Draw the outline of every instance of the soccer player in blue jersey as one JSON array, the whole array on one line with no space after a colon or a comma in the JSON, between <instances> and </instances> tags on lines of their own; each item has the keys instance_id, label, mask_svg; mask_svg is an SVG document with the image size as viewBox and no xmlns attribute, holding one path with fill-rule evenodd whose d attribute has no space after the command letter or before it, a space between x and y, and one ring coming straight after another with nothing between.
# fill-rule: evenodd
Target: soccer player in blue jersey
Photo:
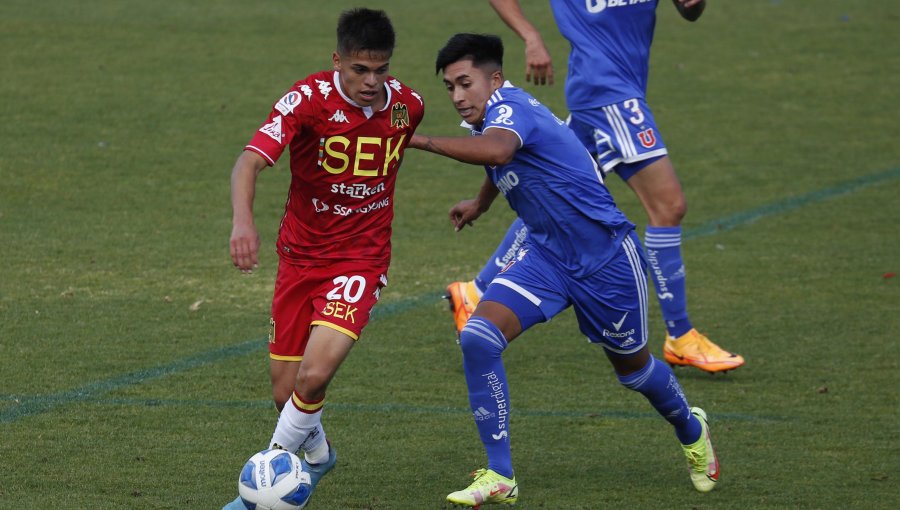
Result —
<instances>
[{"instance_id":1,"label":"soccer player in blue jersey","mask_svg":"<svg viewBox=\"0 0 900 510\"><path fill-rule=\"evenodd\" d=\"M686 212L685 197L651 111L645 100L650 51L655 25L658 0L551 0L551 5L559 30L571 45L565 91L570 114L569 125L605 172L616 172L634 191L643 205L649 220L644 239L651 276L667 331L663 352L665 360L674 365L691 365L708 372L727 371L743 365L744 357L724 350L694 328L688 315L684 266L681 253L681 222ZM521 242L529 230L520 220L511 225L498 249L473 281L452 283L447 289L458 329L462 328L485 288ZM498 15L525 41L526 79L540 85L553 82L552 61L539 33L525 17L517 0L490 0ZM694 22L705 8L705 0L673 0L684 18Z\"/></svg>"},{"instance_id":2,"label":"soccer player in blue jersey","mask_svg":"<svg viewBox=\"0 0 900 510\"><path fill-rule=\"evenodd\" d=\"M617 207L603 182L603 173L571 129L528 93L504 81L502 70L503 45L498 36L457 34L441 49L435 62L452 102L473 136L437 137L414 135L409 146L485 167L487 177L477 197L453 206L450 217L458 230L476 220L501 192L527 228L529 234L506 268L494 278L459 336L471 410L488 458L487 468L477 470L469 487L446 496L450 502L475 507L489 503L514 503L519 496L510 454L510 399L501 353L525 330L573 306L581 330L592 343L602 347L623 386L642 393L656 410L671 423L687 457L693 486L702 493L713 489L720 475L704 410L689 405L671 368L652 357L647 347L647 305L646 264L634 226Z\"/></svg>"}]
</instances>

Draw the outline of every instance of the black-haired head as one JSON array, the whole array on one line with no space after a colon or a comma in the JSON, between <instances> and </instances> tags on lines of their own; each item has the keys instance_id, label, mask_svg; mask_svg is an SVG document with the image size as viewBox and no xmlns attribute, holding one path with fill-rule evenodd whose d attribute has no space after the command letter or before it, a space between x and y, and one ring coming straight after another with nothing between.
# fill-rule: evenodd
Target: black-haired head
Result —
<instances>
[{"instance_id":1,"label":"black-haired head","mask_svg":"<svg viewBox=\"0 0 900 510\"><path fill-rule=\"evenodd\" d=\"M362 53L375 53L392 55L395 43L395 33L391 22L387 15L384 11L364 8L356 8L342 12L339 18L337 28L337 51L342 55L350 55Z\"/></svg>"},{"instance_id":2,"label":"black-haired head","mask_svg":"<svg viewBox=\"0 0 900 510\"><path fill-rule=\"evenodd\" d=\"M435 66L436 73L439 73L449 65L462 60L472 60L474 66L481 67L486 64L495 64L498 70L502 68L503 52L503 44L501 39L495 35L483 34L460 33L451 37L437 55Z\"/></svg>"}]
</instances>

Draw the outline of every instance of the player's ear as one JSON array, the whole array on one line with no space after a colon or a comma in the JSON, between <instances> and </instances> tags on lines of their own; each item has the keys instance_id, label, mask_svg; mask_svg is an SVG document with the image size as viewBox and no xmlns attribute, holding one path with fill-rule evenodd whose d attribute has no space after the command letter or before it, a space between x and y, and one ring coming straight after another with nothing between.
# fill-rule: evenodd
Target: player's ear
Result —
<instances>
[{"instance_id":1,"label":"player's ear","mask_svg":"<svg viewBox=\"0 0 900 510\"><path fill-rule=\"evenodd\" d=\"M497 89L503 86L504 80L502 69L498 69L491 74L491 84L493 89Z\"/></svg>"},{"instance_id":2,"label":"player's ear","mask_svg":"<svg viewBox=\"0 0 900 510\"><path fill-rule=\"evenodd\" d=\"M340 56L338 52L333 52L332 58L333 64L333 68L336 72L340 70L340 65L341 61Z\"/></svg>"}]
</instances>

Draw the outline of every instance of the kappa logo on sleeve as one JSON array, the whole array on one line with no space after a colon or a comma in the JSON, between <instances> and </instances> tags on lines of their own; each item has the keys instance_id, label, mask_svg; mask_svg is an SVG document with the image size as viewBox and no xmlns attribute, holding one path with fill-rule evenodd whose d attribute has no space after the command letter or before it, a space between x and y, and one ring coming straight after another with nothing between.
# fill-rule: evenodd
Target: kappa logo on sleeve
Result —
<instances>
[{"instance_id":1,"label":"kappa logo on sleeve","mask_svg":"<svg viewBox=\"0 0 900 510\"><path fill-rule=\"evenodd\" d=\"M315 79L320 93L323 95L324 99L327 99L329 94L333 89L331 85L326 81Z\"/></svg>"},{"instance_id":2,"label":"kappa logo on sleeve","mask_svg":"<svg viewBox=\"0 0 900 510\"><path fill-rule=\"evenodd\" d=\"M282 117L279 115L274 118L272 122L265 125L258 130L267 135L277 142L281 144L283 136L282 127Z\"/></svg>"},{"instance_id":3,"label":"kappa logo on sleeve","mask_svg":"<svg viewBox=\"0 0 900 510\"><path fill-rule=\"evenodd\" d=\"M296 106L300 104L302 97L300 93L295 91L291 91L286 94L276 103L275 107L281 114L286 116L293 112Z\"/></svg>"}]
</instances>

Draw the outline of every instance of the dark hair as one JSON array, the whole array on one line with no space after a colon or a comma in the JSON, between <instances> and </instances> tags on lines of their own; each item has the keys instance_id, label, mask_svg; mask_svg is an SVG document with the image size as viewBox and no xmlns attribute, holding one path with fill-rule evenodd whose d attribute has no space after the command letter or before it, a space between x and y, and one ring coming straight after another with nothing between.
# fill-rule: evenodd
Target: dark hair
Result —
<instances>
[{"instance_id":1,"label":"dark hair","mask_svg":"<svg viewBox=\"0 0 900 510\"><path fill-rule=\"evenodd\" d=\"M436 73L439 73L449 65L461 60L471 59L476 67L486 63L493 63L502 68L503 52L503 42L498 36L486 34L458 33L450 38L442 49L438 53L435 66Z\"/></svg>"},{"instance_id":2,"label":"dark hair","mask_svg":"<svg viewBox=\"0 0 900 510\"><path fill-rule=\"evenodd\" d=\"M391 22L384 11L364 8L356 8L342 12L339 18L337 28L337 49L339 54L348 55L363 52L384 52L391 56L395 43L395 33Z\"/></svg>"}]
</instances>

